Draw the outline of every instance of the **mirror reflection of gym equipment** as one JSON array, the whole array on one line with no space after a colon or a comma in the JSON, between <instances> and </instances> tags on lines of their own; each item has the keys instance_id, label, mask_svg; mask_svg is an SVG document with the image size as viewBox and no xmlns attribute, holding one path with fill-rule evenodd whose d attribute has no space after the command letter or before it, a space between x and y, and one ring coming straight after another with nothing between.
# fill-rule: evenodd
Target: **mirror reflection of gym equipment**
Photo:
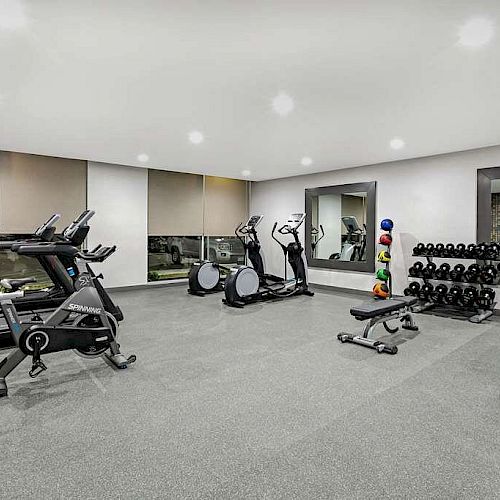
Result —
<instances>
[{"instance_id":1,"label":"mirror reflection of gym equipment","mask_svg":"<svg viewBox=\"0 0 500 500\"><path fill-rule=\"evenodd\" d=\"M343 262L366 261L366 220L367 216L366 205L367 193L347 193L343 194L326 194L313 197L312 204L312 217L311 242L314 258L338 260ZM318 227L322 228L323 234L319 235Z\"/></svg>"}]
</instances>

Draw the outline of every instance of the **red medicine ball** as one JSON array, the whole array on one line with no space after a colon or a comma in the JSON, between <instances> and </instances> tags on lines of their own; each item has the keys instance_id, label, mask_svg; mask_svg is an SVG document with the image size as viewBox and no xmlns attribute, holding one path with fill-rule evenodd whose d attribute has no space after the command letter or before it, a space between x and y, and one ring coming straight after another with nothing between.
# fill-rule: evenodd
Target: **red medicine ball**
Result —
<instances>
[{"instance_id":1,"label":"red medicine ball","mask_svg":"<svg viewBox=\"0 0 500 500\"><path fill-rule=\"evenodd\" d=\"M381 245L390 246L392 243L392 236L389 234L382 234L380 237L379 242Z\"/></svg>"}]
</instances>

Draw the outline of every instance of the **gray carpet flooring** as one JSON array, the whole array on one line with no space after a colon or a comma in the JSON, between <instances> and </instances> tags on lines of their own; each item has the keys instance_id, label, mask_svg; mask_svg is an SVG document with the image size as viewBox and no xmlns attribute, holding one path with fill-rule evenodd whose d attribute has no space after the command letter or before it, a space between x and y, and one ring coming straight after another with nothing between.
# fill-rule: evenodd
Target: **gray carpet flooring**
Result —
<instances>
[{"instance_id":1,"label":"gray carpet flooring","mask_svg":"<svg viewBox=\"0 0 500 500\"><path fill-rule=\"evenodd\" d=\"M363 298L317 291L315 298L302 297L235 310L220 304L221 294L201 298L186 295L184 286L114 293L127 316L119 335L124 353L135 353L139 360L126 371L115 371L101 360L83 360L71 352L45 356L49 370L33 381L28 376L28 361L8 378L10 397L0 400L1 498L74 499L239 498L300 499L373 499L384 498L417 499L500 498L500 324L492 321L480 325L427 315L417 315L420 333L399 336L399 354L392 356L351 344L341 344L335 337L339 331L359 332L363 324L349 316L349 308Z\"/></svg>"}]
</instances>

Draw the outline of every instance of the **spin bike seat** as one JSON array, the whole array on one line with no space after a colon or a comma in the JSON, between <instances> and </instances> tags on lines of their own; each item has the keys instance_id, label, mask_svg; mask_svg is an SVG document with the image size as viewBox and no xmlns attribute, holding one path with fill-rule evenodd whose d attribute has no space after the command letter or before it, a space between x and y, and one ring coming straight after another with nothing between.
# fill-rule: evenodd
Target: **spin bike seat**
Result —
<instances>
[{"instance_id":1,"label":"spin bike seat","mask_svg":"<svg viewBox=\"0 0 500 500\"><path fill-rule=\"evenodd\" d=\"M0 285L5 288L10 292L14 292L19 290L23 286L30 283L34 283L37 281L35 277L27 277L29 278L11 279L3 279L0 281Z\"/></svg>"}]
</instances>

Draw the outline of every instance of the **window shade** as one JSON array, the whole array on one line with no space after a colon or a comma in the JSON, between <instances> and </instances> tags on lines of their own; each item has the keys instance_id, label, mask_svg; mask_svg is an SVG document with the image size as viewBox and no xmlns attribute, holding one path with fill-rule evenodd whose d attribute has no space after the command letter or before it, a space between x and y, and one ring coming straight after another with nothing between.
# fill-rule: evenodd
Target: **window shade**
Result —
<instances>
[{"instance_id":1,"label":"window shade","mask_svg":"<svg viewBox=\"0 0 500 500\"><path fill-rule=\"evenodd\" d=\"M203 176L199 175L181 173L150 169L148 185L148 235L169 235L190 236L201 235L203 231Z\"/></svg>"},{"instance_id":2,"label":"window shade","mask_svg":"<svg viewBox=\"0 0 500 500\"><path fill-rule=\"evenodd\" d=\"M74 220L79 213L86 209L86 191L87 161L76 160L9 152L0 152L0 233L32 233L34 229L47 219L54 213L60 213L62 217L57 225L57 229L61 230Z\"/></svg>"},{"instance_id":3,"label":"window shade","mask_svg":"<svg viewBox=\"0 0 500 500\"><path fill-rule=\"evenodd\" d=\"M204 224L204 234L210 236L227 236L234 235L234 231L237 225L241 222L245 222L248 216L247 199L247 183L244 181L217 177L205 176L205 201Z\"/></svg>"}]
</instances>

